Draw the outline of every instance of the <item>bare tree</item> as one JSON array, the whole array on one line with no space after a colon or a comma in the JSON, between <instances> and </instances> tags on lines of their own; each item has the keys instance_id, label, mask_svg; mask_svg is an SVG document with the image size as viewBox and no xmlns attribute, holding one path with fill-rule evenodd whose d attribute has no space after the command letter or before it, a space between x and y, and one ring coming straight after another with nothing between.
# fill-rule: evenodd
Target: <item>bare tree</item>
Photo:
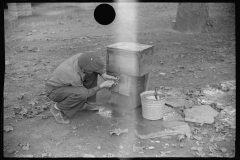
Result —
<instances>
[{"instance_id":1,"label":"bare tree","mask_svg":"<svg viewBox=\"0 0 240 160\"><path fill-rule=\"evenodd\" d=\"M178 5L178 9L177 14L176 21L174 25L173 29L182 32L201 32L207 23L209 19L208 5L205 3L179 3Z\"/></svg>"}]
</instances>

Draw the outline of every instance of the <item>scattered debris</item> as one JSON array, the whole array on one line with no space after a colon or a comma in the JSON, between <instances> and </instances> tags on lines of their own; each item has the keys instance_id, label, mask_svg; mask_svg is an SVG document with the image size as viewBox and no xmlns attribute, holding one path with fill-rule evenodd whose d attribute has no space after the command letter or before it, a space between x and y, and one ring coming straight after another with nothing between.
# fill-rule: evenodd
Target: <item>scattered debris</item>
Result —
<instances>
[{"instance_id":1,"label":"scattered debris","mask_svg":"<svg viewBox=\"0 0 240 160\"><path fill-rule=\"evenodd\" d=\"M144 150L147 148L144 146L142 147L136 146L134 143L133 148L133 152L144 153Z\"/></svg>"},{"instance_id":2,"label":"scattered debris","mask_svg":"<svg viewBox=\"0 0 240 160\"><path fill-rule=\"evenodd\" d=\"M185 67L180 65L176 66L181 69L185 69Z\"/></svg>"},{"instance_id":3,"label":"scattered debris","mask_svg":"<svg viewBox=\"0 0 240 160\"><path fill-rule=\"evenodd\" d=\"M176 59L178 58L178 55L173 55L173 58Z\"/></svg>"},{"instance_id":4,"label":"scattered debris","mask_svg":"<svg viewBox=\"0 0 240 160\"><path fill-rule=\"evenodd\" d=\"M19 52L23 52L24 50L28 48L28 46L23 45L22 47L21 45Z\"/></svg>"},{"instance_id":5,"label":"scattered debris","mask_svg":"<svg viewBox=\"0 0 240 160\"><path fill-rule=\"evenodd\" d=\"M203 136L204 135L207 135L208 134L206 130L202 131Z\"/></svg>"},{"instance_id":6,"label":"scattered debris","mask_svg":"<svg viewBox=\"0 0 240 160\"><path fill-rule=\"evenodd\" d=\"M13 105L11 104L7 104L3 106L5 107L3 108L7 108Z\"/></svg>"},{"instance_id":7,"label":"scattered debris","mask_svg":"<svg viewBox=\"0 0 240 160\"><path fill-rule=\"evenodd\" d=\"M183 134L179 135L178 134L177 139L180 143L181 142L183 138L184 140L185 136L186 135L181 135Z\"/></svg>"},{"instance_id":8,"label":"scattered debris","mask_svg":"<svg viewBox=\"0 0 240 160\"><path fill-rule=\"evenodd\" d=\"M27 151L28 149L29 151L30 145L31 144L27 143L23 145L22 148L22 149Z\"/></svg>"},{"instance_id":9,"label":"scattered debris","mask_svg":"<svg viewBox=\"0 0 240 160\"><path fill-rule=\"evenodd\" d=\"M190 109L185 109L184 111L185 117L185 121L193 122L202 124L206 123L208 124L212 124L214 121L214 117L216 117L219 113L212 108L211 106L207 105L201 105L199 106L195 106Z\"/></svg>"},{"instance_id":10,"label":"scattered debris","mask_svg":"<svg viewBox=\"0 0 240 160\"><path fill-rule=\"evenodd\" d=\"M25 94L23 93L22 93L17 97L19 100L23 99Z\"/></svg>"},{"instance_id":11,"label":"scattered debris","mask_svg":"<svg viewBox=\"0 0 240 160\"><path fill-rule=\"evenodd\" d=\"M12 154L19 152L14 148L9 148L11 149L7 149L7 153Z\"/></svg>"},{"instance_id":12,"label":"scattered debris","mask_svg":"<svg viewBox=\"0 0 240 160\"><path fill-rule=\"evenodd\" d=\"M221 153L223 152L218 152L217 149L218 151L218 147L216 143L211 143L210 145L209 143L208 149L209 149L211 153L209 154L208 155L208 156L213 157L222 157Z\"/></svg>"},{"instance_id":13,"label":"scattered debris","mask_svg":"<svg viewBox=\"0 0 240 160\"><path fill-rule=\"evenodd\" d=\"M166 154L168 154L174 151L164 151L166 152L160 151L161 153L160 157L161 156L166 156Z\"/></svg>"},{"instance_id":14,"label":"scattered debris","mask_svg":"<svg viewBox=\"0 0 240 160\"><path fill-rule=\"evenodd\" d=\"M103 155L103 157L115 157L117 156L111 153L106 153L108 154Z\"/></svg>"},{"instance_id":15,"label":"scattered debris","mask_svg":"<svg viewBox=\"0 0 240 160\"><path fill-rule=\"evenodd\" d=\"M166 143L162 145L164 149L165 148L170 145L167 143Z\"/></svg>"},{"instance_id":16,"label":"scattered debris","mask_svg":"<svg viewBox=\"0 0 240 160\"><path fill-rule=\"evenodd\" d=\"M15 157L28 158L33 158L35 156L31 154L25 154L27 155L20 154L22 155L16 155Z\"/></svg>"},{"instance_id":17,"label":"scattered debris","mask_svg":"<svg viewBox=\"0 0 240 160\"><path fill-rule=\"evenodd\" d=\"M236 109L231 106L225 106L224 108L216 118L218 123L223 126L223 129L226 125L228 128L228 126L233 129L237 128L236 127ZM220 128L219 130L221 130Z\"/></svg>"},{"instance_id":18,"label":"scattered debris","mask_svg":"<svg viewBox=\"0 0 240 160\"><path fill-rule=\"evenodd\" d=\"M193 138L199 141L203 138L202 137L196 136L192 136Z\"/></svg>"},{"instance_id":19,"label":"scattered debris","mask_svg":"<svg viewBox=\"0 0 240 160\"><path fill-rule=\"evenodd\" d=\"M218 148L216 143L213 143L209 144L208 149L211 150L209 151L213 153L216 152L217 147Z\"/></svg>"},{"instance_id":20,"label":"scattered debris","mask_svg":"<svg viewBox=\"0 0 240 160\"><path fill-rule=\"evenodd\" d=\"M35 106L30 107L26 108L24 106L16 105L14 107L14 111L15 115L19 115L21 119L22 118L24 117L31 118L35 116L39 116L37 115L42 112L49 107L47 105ZM38 115L45 118L49 116L43 115ZM32 105L36 103L31 103Z\"/></svg>"},{"instance_id":21,"label":"scattered debris","mask_svg":"<svg viewBox=\"0 0 240 160\"><path fill-rule=\"evenodd\" d=\"M29 48L28 51L36 52L40 52L40 50L36 47L31 47L33 48Z\"/></svg>"},{"instance_id":22,"label":"scattered debris","mask_svg":"<svg viewBox=\"0 0 240 160\"><path fill-rule=\"evenodd\" d=\"M150 150L155 149L155 147L153 146L148 146L149 151Z\"/></svg>"},{"instance_id":23,"label":"scattered debris","mask_svg":"<svg viewBox=\"0 0 240 160\"><path fill-rule=\"evenodd\" d=\"M174 109L172 107L168 107L166 103L165 106L163 117L163 120L166 121L175 121L173 120L178 121L184 120L182 116Z\"/></svg>"},{"instance_id":24,"label":"scattered debris","mask_svg":"<svg viewBox=\"0 0 240 160\"><path fill-rule=\"evenodd\" d=\"M95 156L91 154L83 154L82 158L83 157L90 157L94 158Z\"/></svg>"},{"instance_id":25,"label":"scattered debris","mask_svg":"<svg viewBox=\"0 0 240 160\"><path fill-rule=\"evenodd\" d=\"M13 131L13 127L11 126L7 126L9 125L5 126L4 127L4 131L7 132Z\"/></svg>"},{"instance_id":26,"label":"scattered debris","mask_svg":"<svg viewBox=\"0 0 240 160\"><path fill-rule=\"evenodd\" d=\"M34 105L39 103L38 102L37 98L36 98L32 100L27 103L33 106L36 106Z\"/></svg>"},{"instance_id":27,"label":"scattered debris","mask_svg":"<svg viewBox=\"0 0 240 160\"><path fill-rule=\"evenodd\" d=\"M226 151L227 153L227 149L225 148L221 148L220 150L225 153Z\"/></svg>"},{"instance_id":28,"label":"scattered debris","mask_svg":"<svg viewBox=\"0 0 240 160\"><path fill-rule=\"evenodd\" d=\"M171 144L172 147L177 147L177 145L175 144Z\"/></svg>"},{"instance_id":29,"label":"scattered debris","mask_svg":"<svg viewBox=\"0 0 240 160\"><path fill-rule=\"evenodd\" d=\"M202 152L196 152L195 154L200 157L204 157L206 154Z\"/></svg>"},{"instance_id":30,"label":"scattered debris","mask_svg":"<svg viewBox=\"0 0 240 160\"><path fill-rule=\"evenodd\" d=\"M200 128L196 127L193 127L192 132L194 134L198 134L196 133L200 132Z\"/></svg>"},{"instance_id":31,"label":"scattered debris","mask_svg":"<svg viewBox=\"0 0 240 160\"><path fill-rule=\"evenodd\" d=\"M56 144L57 146L63 143L64 142L57 142Z\"/></svg>"},{"instance_id":32,"label":"scattered debris","mask_svg":"<svg viewBox=\"0 0 240 160\"><path fill-rule=\"evenodd\" d=\"M235 90L236 88L236 81L234 80L230 81L226 81L212 84L209 85L209 87L214 88L218 90L220 90L224 92L227 92L231 90Z\"/></svg>"},{"instance_id":33,"label":"scattered debris","mask_svg":"<svg viewBox=\"0 0 240 160\"><path fill-rule=\"evenodd\" d=\"M216 152L208 154L209 157L224 157L219 153Z\"/></svg>"},{"instance_id":34,"label":"scattered debris","mask_svg":"<svg viewBox=\"0 0 240 160\"><path fill-rule=\"evenodd\" d=\"M10 118L14 118L15 117L15 113L13 112L9 113L11 114L4 115L4 119Z\"/></svg>"},{"instance_id":35,"label":"scattered debris","mask_svg":"<svg viewBox=\"0 0 240 160\"><path fill-rule=\"evenodd\" d=\"M222 141L226 140L225 139L225 135L223 135L218 137L212 136L209 141L211 142L218 141L216 142Z\"/></svg>"},{"instance_id":36,"label":"scattered debris","mask_svg":"<svg viewBox=\"0 0 240 160\"><path fill-rule=\"evenodd\" d=\"M184 146L184 144L182 143L178 145L180 146L178 147L183 148Z\"/></svg>"},{"instance_id":37,"label":"scattered debris","mask_svg":"<svg viewBox=\"0 0 240 160\"><path fill-rule=\"evenodd\" d=\"M45 157L51 157L51 153L47 152L43 153L42 154L43 159Z\"/></svg>"},{"instance_id":38,"label":"scattered debris","mask_svg":"<svg viewBox=\"0 0 240 160\"><path fill-rule=\"evenodd\" d=\"M96 113L104 117L109 117L107 118L112 117L112 111L110 110L108 110L104 107L98 107L98 113Z\"/></svg>"},{"instance_id":39,"label":"scattered debris","mask_svg":"<svg viewBox=\"0 0 240 160\"><path fill-rule=\"evenodd\" d=\"M75 125L71 128L74 130L78 129L77 128L77 125Z\"/></svg>"},{"instance_id":40,"label":"scattered debris","mask_svg":"<svg viewBox=\"0 0 240 160\"><path fill-rule=\"evenodd\" d=\"M202 152L203 148L204 147L191 147L191 150L198 151L198 152Z\"/></svg>"},{"instance_id":41,"label":"scattered debris","mask_svg":"<svg viewBox=\"0 0 240 160\"><path fill-rule=\"evenodd\" d=\"M118 129L116 129L112 131L110 131L110 135L115 134L119 136L120 134L128 132L128 129L121 130L119 127Z\"/></svg>"},{"instance_id":42,"label":"scattered debris","mask_svg":"<svg viewBox=\"0 0 240 160\"><path fill-rule=\"evenodd\" d=\"M134 130L134 133L141 139L147 139L159 137L170 136L181 134L186 135L189 139L191 135L191 131L189 125L185 122L175 121L171 121L169 122L165 122L163 127L167 128L163 130L158 132L146 134L139 134L137 130Z\"/></svg>"}]
</instances>

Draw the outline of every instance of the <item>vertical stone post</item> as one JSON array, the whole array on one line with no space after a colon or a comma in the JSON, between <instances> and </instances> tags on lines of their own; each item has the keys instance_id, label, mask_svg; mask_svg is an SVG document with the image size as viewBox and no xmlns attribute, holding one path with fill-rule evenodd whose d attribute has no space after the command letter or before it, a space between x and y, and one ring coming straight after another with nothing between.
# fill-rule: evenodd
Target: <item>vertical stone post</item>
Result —
<instances>
[{"instance_id":1,"label":"vertical stone post","mask_svg":"<svg viewBox=\"0 0 240 160\"><path fill-rule=\"evenodd\" d=\"M17 3L8 3L8 14L10 19L13 20L18 18L17 5Z\"/></svg>"},{"instance_id":2,"label":"vertical stone post","mask_svg":"<svg viewBox=\"0 0 240 160\"><path fill-rule=\"evenodd\" d=\"M107 74L116 76L120 76L120 82L118 85L111 88L111 102L121 107L125 107L130 110L138 107L141 103L140 93L148 89L150 74L152 68L154 49L153 45L146 45L135 43L123 42L118 43L107 46L107 51L106 66Z\"/></svg>"},{"instance_id":3,"label":"vertical stone post","mask_svg":"<svg viewBox=\"0 0 240 160\"><path fill-rule=\"evenodd\" d=\"M27 16L32 15L32 12L31 3L8 3L8 14L10 18L10 19L15 20L13 19L18 19L19 16Z\"/></svg>"}]
</instances>

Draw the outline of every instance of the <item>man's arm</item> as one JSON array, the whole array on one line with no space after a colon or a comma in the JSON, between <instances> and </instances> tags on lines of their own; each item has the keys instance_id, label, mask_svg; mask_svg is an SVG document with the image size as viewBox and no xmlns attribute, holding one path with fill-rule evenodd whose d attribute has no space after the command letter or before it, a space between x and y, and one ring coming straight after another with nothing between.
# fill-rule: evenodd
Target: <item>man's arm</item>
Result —
<instances>
[{"instance_id":1,"label":"man's arm","mask_svg":"<svg viewBox=\"0 0 240 160\"><path fill-rule=\"evenodd\" d=\"M105 73L104 73L100 76L105 80L117 80L117 78L113 76L109 75Z\"/></svg>"},{"instance_id":2,"label":"man's arm","mask_svg":"<svg viewBox=\"0 0 240 160\"><path fill-rule=\"evenodd\" d=\"M105 81L99 85L93 88L89 89L88 90L87 98L92 96L98 92L96 91L98 91L103 88L108 88L112 87L112 86L114 83L114 81L106 80L108 81Z\"/></svg>"}]
</instances>

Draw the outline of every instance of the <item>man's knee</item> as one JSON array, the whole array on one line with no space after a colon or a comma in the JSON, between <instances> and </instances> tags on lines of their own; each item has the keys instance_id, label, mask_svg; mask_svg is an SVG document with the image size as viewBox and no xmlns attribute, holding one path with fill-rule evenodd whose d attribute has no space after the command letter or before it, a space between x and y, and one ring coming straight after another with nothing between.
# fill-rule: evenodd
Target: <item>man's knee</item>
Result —
<instances>
[{"instance_id":1,"label":"man's knee","mask_svg":"<svg viewBox=\"0 0 240 160\"><path fill-rule=\"evenodd\" d=\"M76 92L71 94L71 98L75 100L87 100L88 96L88 89L87 89L83 87L81 87L81 89Z\"/></svg>"}]
</instances>

